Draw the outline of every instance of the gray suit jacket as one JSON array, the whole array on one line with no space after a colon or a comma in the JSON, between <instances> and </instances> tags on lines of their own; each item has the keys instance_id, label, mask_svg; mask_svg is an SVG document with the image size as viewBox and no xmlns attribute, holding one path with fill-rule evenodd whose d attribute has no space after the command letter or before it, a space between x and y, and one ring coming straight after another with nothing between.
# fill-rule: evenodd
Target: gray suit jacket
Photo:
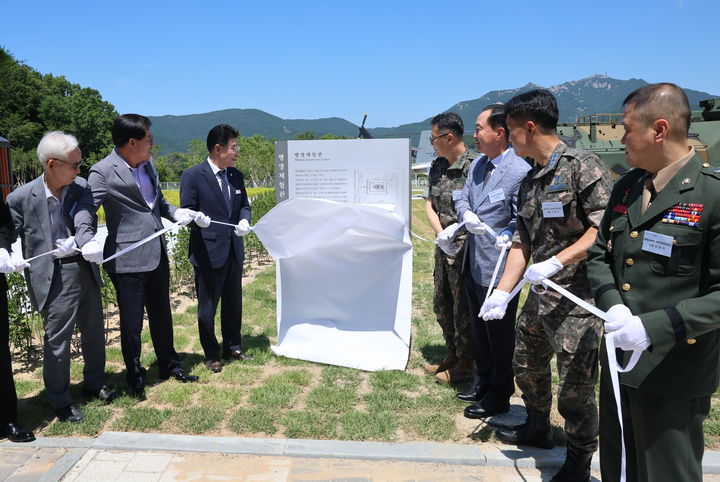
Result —
<instances>
[{"instance_id":1,"label":"gray suit jacket","mask_svg":"<svg viewBox=\"0 0 720 482\"><path fill-rule=\"evenodd\" d=\"M514 150L510 147L486 184L484 180L486 167L488 160L487 156L478 157L471 165L464 188L455 205L459 221L467 210L471 210L477 214L481 221L487 224L498 234L506 232L511 236L515 232L519 186L531 167L524 159L516 155ZM476 235L468 233L462 269L470 268L473 280L481 286L488 287L500 252L495 249L495 240L487 233ZM499 281L504 269L504 260L495 283Z\"/></svg>"},{"instance_id":2,"label":"gray suit jacket","mask_svg":"<svg viewBox=\"0 0 720 482\"><path fill-rule=\"evenodd\" d=\"M51 234L46 196L42 175L32 181L18 188L7 197L14 227L22 241L23 257L27 259L49 251L56 247ZM67 236L74 235L79 248L94 236L96 225L95 210L92 201L92 195L84 178L76 177L75 181L67 186L62 209L67 229ZM36 309L42 310L47 300L56 264L52 256L48 255L33 261L25 274L31 301ZM95 263L90 263L94 281L99 287L102 283L98 267ZM82 260L78 262L87 263Z\"/></svg>"},{"instance_id":3,"label":"gray suit jacket","mask_svg":"<svg viewBox=\"0 0 720 482\"><path fill-rule=\"evenodd\" d=\"M147 204L125 160L114 149L111 153L92 167L88 179L92 191L94 207L104 206L108 234L104 248L104 257L108 257L163 228L161 216L174 221L173 215L177 208L165 199L160 188L158 176L151 159L146 165L146 169L154 185L156 194L152 210ZM124 255L118 257L103 265L109 273L136 273L152 271L158 266L165 247L164 236L150 241Z\"/></svg>"}]
</instances>

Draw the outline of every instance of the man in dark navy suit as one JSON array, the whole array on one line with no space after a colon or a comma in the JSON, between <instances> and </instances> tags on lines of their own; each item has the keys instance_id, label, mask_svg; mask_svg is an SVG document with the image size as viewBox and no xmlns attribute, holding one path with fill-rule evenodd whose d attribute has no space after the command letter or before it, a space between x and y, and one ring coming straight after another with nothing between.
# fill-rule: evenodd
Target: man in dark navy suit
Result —
<instances>
[{"instance_id":1,"label":"man in dark navy suit","mask_svg":"<svg viewBox=\"0 0 720 482\"><path fill-rule=\"evenodd\" d=\"M180 192L181 206L205 213L204 219L196 220L196 226L191 227L189 258L195 270L195 279L198 304L198 320L200 340L205 353L207 369L217 373L222 370L220 346L215 335L214 321L218 303L222 297L221 319L222 345L222 357L243 360L252 360L251 356L244 353L241 346L242 296L241 282L244 256L243 236L250 232L251 211L242 173L234 167L238 155L237 130L227 125L218 125L210 130L207 138L208 156L206 160L184 171L181 177ZM233 228L220 222L235 225ZM221 223L211 223L210 219ZM198 228L208 225L205 229Z\"/></svg>"}]
</instances>

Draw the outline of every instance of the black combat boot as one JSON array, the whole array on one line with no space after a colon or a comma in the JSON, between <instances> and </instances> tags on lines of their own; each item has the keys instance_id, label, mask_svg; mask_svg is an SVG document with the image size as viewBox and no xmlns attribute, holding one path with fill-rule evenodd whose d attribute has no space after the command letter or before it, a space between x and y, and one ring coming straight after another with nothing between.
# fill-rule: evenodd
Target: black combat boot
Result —
<instances>
[{"instance_id":1,"label":"black combat boot","mask_svg":"<svg viewBox=\"0 0 720 482\"><path fill-rule=\"evenodd\" d=\"M508 444L534 446L545 449L550 449L554 447L549 419L549 413L535 411L531 409L527 409L527 421L514 429L497 429L495 433L496 437L501 441Z\"/></svg>"},{"instance_id":2,"label":"black combat boot","mask_svg":"<svg viewBox=\"0 0 720 482\"><path fill-rule=\"evenodd\" d=\"M591 466L593 452L577 448L568 443L565 461L559 472L552 478L550 482L590 482Z\"/></svg>"}]
</instances>

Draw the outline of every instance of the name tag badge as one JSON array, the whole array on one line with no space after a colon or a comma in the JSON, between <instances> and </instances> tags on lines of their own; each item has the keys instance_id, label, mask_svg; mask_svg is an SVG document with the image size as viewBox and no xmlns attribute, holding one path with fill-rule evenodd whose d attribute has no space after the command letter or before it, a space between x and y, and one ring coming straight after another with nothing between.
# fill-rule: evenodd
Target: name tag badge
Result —
<instances>
[{"instance_id":1,"label":"name tag badge","mask_svg":"<svg viewBox=\"0 0 720 482\"><path fill-rule=\"evenodd\" d=\"M489 193L489 199L491 203L496 203L504 200L504 192L502 188L497 188L499 189L494 190Z\"/></svg>"},{"instance_id":2,"label":"name tag badge","mask_svg":"<svg viewBox=\"0 0 720 482\"><path fill-rule=\"evenodd\" d=\"M564 217L564 212L562 202L542 202L543 218L560 218Z\"/></svg>"},{"instance_id":3,"label":"name tag badge","mask_svg":"<svg viewBox=\"0 0 720 482\"><path fill-rule=\"evenodd\" d=\"M661 234L650 231L644 231L642 250L668 257L672 256L671 255L674 237Z\"/></svg>"},{"instance_id":4,"label":"name tag badge","mask_svg":"<svg viewBox=\"0 0 720 482\"><path fill-rule=\"evenodd\" d=\"M242 194L242 191L240 189L236 189L235 192L236 195L241 194Z\"/></svg>"},{"instance_id":5,"label":"name tag badge","mask_svg":"<svg viewBox=\"0 0 720 482\"><path fill-rule=\"evenodd\" d=\"M453 190L452 193L452 200L455 201L459 200L461 196L462 192L461 190Z\"/></svg>"}]
</instances>

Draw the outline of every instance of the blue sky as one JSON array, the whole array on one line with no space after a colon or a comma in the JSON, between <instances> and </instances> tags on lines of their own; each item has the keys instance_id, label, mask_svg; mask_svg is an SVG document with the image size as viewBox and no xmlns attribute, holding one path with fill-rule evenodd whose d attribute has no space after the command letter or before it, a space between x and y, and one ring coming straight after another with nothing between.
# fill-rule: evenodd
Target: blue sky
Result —
<instances>
[{"instance_id":1,"label":"blue sky","mask_svg":"<svg viewBox=\"0 0 720 482\"><path fill-rule=\"evenodd\" d=\"M134 112L151 115L200 113L230 108L257 108L284 118L341 117L358 124L368 112L368 127L386 127L423 120L461 101L480 97L488 91L520 87L529 82L549 86L599 73L622 79L637 77L650 82L671 81L688 88L720 94L720 67L717 36L706 20L719 18L720 4L717 0L508 1L460 0L447 2L374 0L351 2L203 1L70 1L0 0L0 44L39 72L65 76L70 81L94 88L121 113Z\"/></svg>"}]
</instances>

